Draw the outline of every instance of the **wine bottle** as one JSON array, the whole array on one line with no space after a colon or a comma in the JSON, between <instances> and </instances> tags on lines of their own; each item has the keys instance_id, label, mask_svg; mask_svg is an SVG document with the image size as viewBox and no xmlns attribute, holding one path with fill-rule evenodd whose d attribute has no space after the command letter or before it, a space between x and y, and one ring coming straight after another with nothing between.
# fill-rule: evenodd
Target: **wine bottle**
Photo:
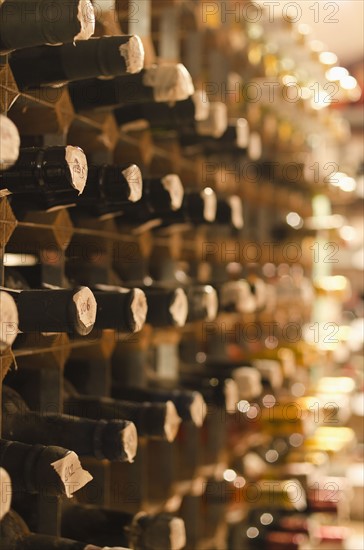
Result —
<instances>
[{"instance_id":1,"label":"wine bottle","mask_svg":"<svg viewBox=\"0 0 364 550\"><path fill-rule=\"evenodd\" d=\"M264 542L266 550L308 550L313 547L310 546L308 537L304 534L299 532L290 532L280 531L271 531L267 533Z\"/></svg>"},{"instance_id":2,"label":"wine bottle","mask_svg":"<svg viewBox=\"0 0 364 550\"><path fill-rule=\"evenodd\" d=\"M237 153L240 155L248 150L249 140L249 126L246 119L240 118L233 122L229 122L225 131L220 137L206 136L205 139L200 139L200 143L203 148L205 154L222 154L227 153L232 154Z\"/></svg>"},{"instance_id":3,"label":"wine bottle","mask_svg":"<svg viewBox=\"0 0 364 550\"><path fill-rule=\"evenodd\" d=\"M218 101L210 103L207 117L200 120L196 121L194 125L182 125L179 129L179 140L182 147L187 148L192 147L192 152L202 152L204 144L212 143L216 140L217 141L226 133L228 126L228 114L226 104ZM188 153L188 149L186 149L184 153Z\"/></svg>"},{"instance_id":4,"label":"wine bottle","mask_svg":"<svg viewBox=\"0 0 364 550\"><path fill-rule=\"evenodd\" d=\"M76 452L56 446L33 445L0 439L0 466L6 469L11 479L14 498L25 492L30 493L39 493L45 496L66 496L71 499L72 495L92 480L92 476L83 469Z\"/></svg>"},{"instance_id":5,"label":"wine bottle","mask_svg":"<svg viewBox=\"0 0 364 550\"><path fill-rule=\"evenodd\" d=\"M181 372L180 374L179 383L181 387L200 392L202 395L208 406L211 406L223 409L228 413L234 413L236 410L236 406L240 399L238 386L236 382L233 378L228 376L212 377L198 375L194 376L189 373Z\"/></svg>"},{"instance_id":6,"label":"wine bottle","mask_svg":"<svg viewBox=\"0 0 364 550\"><path fill-rule=\"evenodd\" d=\"M68 282L64 273L64 258L63 251L53 245L51 241L47 243L47 237L43 238L43 241L37 241L36 236L28 253L19 254L19 251L24 250L22 244L24 241L20 238L18 239L19 247L14 246L14 253L8 252L5 258L4 283L4 287L14 290L23 290L49 288L50 289L67 288ZM43 236L42 230L40 230L37 236ZM49 250L52 250L52 255L47 256ZM56 227L64 227L55 224L55 231L57 231ZM47 260L51 258L51 263ZM23 233L25 235L26 229Z\"/></svg>"},{"instance_id":7,"label":"wine bottle","mask_svg":"<svg viewBox=\"0 0 364 550\"><path fill-rule=\"evenodd\" d=\"M294 532L306 534L310 539L314 539L314 533L316 526L315 522L305 514L293 513L286 512L283 510L275 509L271 508L268 513L265 508L253 508L249 511L248 520L248 524L257 525L260 529L272 531L280 530L288 532Z\"/></svg>"},{"instance_id":8,"label":"wine bottle","mask_svg":"<svg viewBox=\"0 0 364 550\"><path fill-rule=\"evenodd\" d=\"M185 221L195 224L212 223L216 220L217 200L215 192L210 187L206 187L200 192L190 192L185 194L185 198L181 209L184 213Z\"/></svg>"},{"instance_id":9,"label":"wine bottle","mask_svg":"<svg viewBox=\"0 0 364 550\"><path fill-rule=\"evenodd\" d=\"M0 173L0 187L15 195L22 195L18 199L27 205L28 209L32 207L47 209L75 204L76 197L83 192L87 178L87 162L84 153L80 148L69 145L65 147L31 148L21 148L17 162L5 172Z\"/></svg>"},{"instance_id":10,"label":"wine bottle","mask_svg":"<svg viewBox=\"0 0 364 550\"><path fill-rule=\"evenodd\" d=\"M187 322L200 321L204 321L211 322L216 318L219 306L217 292L211 285L194 285L186 288L186 292L188 300L188 313Z\"/></svg>"},{"instance_id":11,"label":"wine bottle","mask_svg":"<svg viewBox=\"0 0 364 550\"><path fill-rule=\"evenodd\" d=\"M102 547L73 540L64 538L55 537L47 535L31 533L22 518L11 509L0 524L0 537L2 550L128 550L127 548L115 547L113 549L110 547Z\"/></svg>"},{"instance_id":12,"label":"wine bottle","mask_svg":"<svg viewBox=\"0 0 364 550\"><path fill-rule=\"evenodd\" d=\"M257 301L252 288L248 281L244 279L226 282L219 287L219 302L221 311L241 313L251 313L256 311L257 307Z\"/></svg>"},{"instance_id":13,"label":"wine bottle","mask_svg":"<svg viewBox=\"0 0 364 550\"><path fill-rule=\"evenodd\" d=\"M121 332L134 333L139 332L143 327L147 317L148 306L146 297L144 292L140 288L128 289L120 287L111 287L107 285L98 285L93 292L97 302L97 311L95 325L95 329L115 329Z\"/></svg>"},{"instance_id":14,"label":"wine bottle","mask_svg":"<svg viewBox=\"0 0 364 550\"><path fill-rule=\"evenodd\" d=\"M153 218L163 217L180 209L182 205L184 196L184 191L182 183L179 177L175 174L168 174L160 178L153 178L144 180L143 189L143 194L140 200L134 204L125 205L124 214L120 221L121 224L124 220L128 223L139 224L146 222Z\"/></svg>"},{"instance_id":15,"label":"wine bottle","mask_svg":"<svg viewBox=\"0 0 364 550\"><path fill-rule=\"evenodd\" d=\"M41 86L58 84L78 80L100 77L111 77L137 73L142 70L144 61L144 50L142 42L137 35L130 36L111 36L79 41L75 43L69 43L57 46L51 46L45 45L17 50L10 55L9 62L13 75L20 90L24 91Z\"/></svg>"},{"instance_id":16,"label":"wine bottle","mask_svg":"<svg viewBox=\"0 0 364 550\"><path fill-rule=\"evenodd\" d=\"M183 520L166 513L152 514L141 512L135 515L112 510L99 508L92 506L76 505L65 507L62 514L61 531L62 536L85 541L102 546L107 545L130 545L133 549L144 550L162 549L167 550L181 550L185 545L186 534Z\"/></svg>"},{"instance_id":17,"label":"wine bottle","mask_svg":"<svg viewBox=\"0 0 364 550\"><path fill-rule=\"evenodd\" d=\"M349 533L350 533L350 529L344 525L325 525L323 524L317 527L316 534L316 538L319 542L319 548L322 548L322 550L340 549L346 546L348 549L351 539Z\"/></svg>"},{"instance_id":18,"label":"wine bottle","mask_svg":"<svg viewBox=\"0 0 364 550\"><path fill-rule=\"evenodd\" d=\"M230 154L236 152L241 155L248 147L245 125L245 119L240 119L234 124L228 124L227 109L224 103L217 101L210 103L205 94L197 90L193 95L183 101L179 101L172 107L166 103L153 103L153 102L123 106L114 109L114 117L119 126L126 125L137 120L146 120L153 131L174 130L178 133L180 144L184 147L193 147L193 152L198 152L208 154L228 152Z\"/></svg>"},{"instance_id":19,"label":"wine bottle","mask_svg":"<svg viewBox=\"0 0 364 550\"><path fill-rule=\"evenodd\" d=\"M275 291L274 287L267 285L265 280L257 274L253 273L247 276L247 280L252 290L256 303L256 311L259 312L263 311L267 308L269 303L269 299L274 301Z\"/></svg>"},{"instance_id":20,"label":"wine bottle","mask_svg":"<svg viewBox=\"0 0 364 550\"><path fill-rule=\"evenodd\" d=\"M282 387L284 379L282 368L282 366L279 361L268 359L256 359L254 360L244 361L245 368L250 368L253 375L260 387L260 391L256 395L257 397L262 390L261 383L265 387L272 391L276 391ZM242 361L232 360L226 357L217 358L212 354L208 354L204 362L205 370L209 372L212 375L217 372L231 373L234 370L242 366ZM183 361L183 354L187 352L186 346L181 349L182 359Z\"/></svg>"},{"instance_id":21,"label":"wine bottle","mask_svg":"<svg viewBox=\"0 0 364 550\"><path fill-rule=\"evenodd\" d=\"M176 437L181 420L172 401L158 402L133 402L129 400L123 401L107 397L98 397L78 394L68 383L65 388L64 412L71 416L85 417L96 420L100 419L107 420L119 419L132 421L135 425L140 436L162 439L172 442Z\"/></svg>"},{"instance_id":22,"label":"wine bottle","mask_svg":"<svg viewBox=\"0 0 364 550\"><path fill-rule=\"evenodd\" d=\"M232 195L222 198L218 197L217 203L217 207L215 223L230 226L236 230L242 229L244 225L243 212L243 206L241 198L237 195Z\"/></svg>"},{"instance_id":23,"label":"wine bottle","mask_svg":"<svg viewBox=\"0 0 364 550\"><path fill-rule=\"evenodd\" d=\"M194 89L191 77L184 65L180 64L166 64L155 65L136 74L117 77L111 80L89 79L69 83L69 92L74 107L76 111L117 107L125 103L162 102L173 103L184 100L194 93Z\"/></svg>"},{"instance_id":24,"label":"wine bottle","mask_svg":"<svg viewBox=\"0 0 364 550\"><path fill-rule=\"evenodd\" d=\"M151 288L145 287L144 291L147 298L148 308L146 322L150 324L154 327L169 327L167 326L183 327L187 321L188 313L188 300L185 291L181 288L173 289L171 290L167 289Z\"/></svg>"},{"instance_id":25,"label":"wine bottle","mask_svg":"<svg viewBox=\"0 0 364 550\"><path fill-rule=\"evenodd\" d=\"M197 379L202 376L208 376L210 385L220 386L226 378L232 379L236 385L237 397L236 403L241 400L250 400L259 396L262 391L261 376L258 370L251 367L246 367L228 368L220 369L217 365L214 369L211 365L199 369L197 368L192 371L189 366L187 370L182 370L181 373L182 377L187 377L191 381L195 378Z\"/></svg>"},{"instance_id":26,"label":"wine bottle","mask_svg":"<svg viewBox=\"0 0 364 550\"><path fill-rule=\"evenodd\" d=\"M168 389L150 388L142 389L131 387L118 385L114 385L112 389L112 394L115 399L130 399L142 403L146 401L154 403L159 402L165 402L170 401L174 403L178 414L184 422L192 422L196 427L201 427L204 421L206 414L206 404L201 394L197 391L182 389Z\"/></svg>"},{"instance_id":27,"label":"wine bottle","mask_svg":"<svg viewBox=\"0 0 364 550\"><path fill-rule=\"evenodd\" d=\"M141 199L143 190L143 179L139 167L134 164L125 166L109 165L95 166L93 165L89 166L86 185L83 193L77 198L77 206L82 209L93 215L100 216L114 212L119 212L131 203L135 203Z\"/></svg>"},{"instance_id":28,"label":"wine bottle","mask_svg":"<svg viewBox=\"0 0 364 550\"><path fill-rule=\"evenodd\" d=\"M221 114L221 121L216 121L208 126L205 121L200 123L197 127L195 132L188 131L188 127L182 129L180 136L180 142L182 146L188 148L193 147L193 152L203 154L209 156L216 155L237 159L241 162L248 161L259 161L262 155L262 144L259 132L250 132L247 120L243 118L236 119L234 122L227 122L223 125L223 115ZM215 105L215 102L210 105Z\"/></svg>"},{"instance_id":29,"label":"wine bottle","mask_svg":"<svg viewBox=\"0 0 364 550\"><path fill-rule=\"evenodd\" d=\"M11 504L12 494L12 486L10 477L7 471L2 467L0 467L0 522L7 513L9 512Z\"/></svg>"},{"instance_id":30,"label":"wine bottle","mask_svg":"<svg viewBox=\"0 0 364 550\"><path fill-rule=\"evenodd\" d=\"M257 525L248 522L239 523L232 527L230 534L230 542L229 547L235 550L240 548L252 550L259 548L263 548L267 550L312 550L315 546L312 545L307 534L297 531L288 532L277 528L270 529L260 523ZM267 507L261 517L263 521L269 521L271 516L271 507Z\"/></svg>"},{"instance_id":31,"label":"wine bottle","mask_svg":"<svg viewBox=\"0 0 364 550\"><path fill-rule=\"evenodd\" d=\"M197 89L196 92L185 100L179 101L172 107L167 103L157 103L153 102L136 104L125 106L121 106L113 111L116 122L120 126L142 119L146 119L152 129L174 130L178 131L183 126L189 126L206 119L209 113L209 102L205 93Z\"/></svg>"},{"instance_id":32,"label":"wine bottle","mask_svg":"<svg viewBox=\"0 0 364 550\"><path fill-rule=\"evenodd\" d=\"M215 192L210 187L206 187L200 191L185 190L182 205L180 209L174 212L166 213L163 217L163 224L167 225L188 223L193 225L210 224L214 222L216 218L217 206L217 198Z\"/></svg>"},{"instance_id":33,"label":"wine bottle","mask_svg":"<svg viewBox=\"0 0 364 550\"><path fill-rule=\"evenodd\" d=\"M81 287L74 289L58 289L14 290L8 289L8 293L12 296L17 306L19 319L19 330L23 332L64 332L84 336L90 333L94 326L96 318L97 305L94 295L88 287Z\"/></svg>"},{"instance_id":34,"label":"wine bottle","mask_svg":"<svg viewBox=\"0 0 364 550\"><path fill-rule=\"evenodd\" d=\"M263 390L261 375L259 371L255 368L249 367L240 366L240 367L232 369L230 373L231 378L235 381L238 387L239 396L239 400L251 400L260 396Z\"/></svg>"},{"instance_id":35,"label":"wine bottle","mask_svg":"<svg viewBox=\"0 0 364 550\"><path fill-rule=\"evenodd\" d=\"M0 170L5 170L12 166L16 161L19 155L20 142L20 138L18 130L14 123L9 118L2 114L0 114ZM0 196L3 194L0 190Z\"/></svg>"},{"instance_id":36,"label":"wine bottle","mask_svg":"<svg viewBox=\"0 0 364 550\"><path fill-rule=\"evenodd\" d=\"M295 512L304 512L307 508L306 493L297 479L283 480L285 481L270 479L260 479L257 483L257 490L259 490L259 497L256 501L256 507L265 507L274 506L274 508Z\"/></svg>"},{"instance_id":37,"label":"wine bottle","mask_svg":"<svg viewBox=\"0 0 364 550\"><path fill-rule=\"evenodd\" d=\"M0 290L0 351L3 351L12 345L18 333L18 327L19 321L18 310L15 301L9 293Z\"/></svg>"},{"instance_id":38,"label":"wine bottle","mask_svg":"<svg viewBox=\"0 0 364 550\"><path fill-rule=\"evenodd\" d=\"M79 455L90 455L100 459L106 458L116 461L132 462L135 456L137 447L137 432L134 424L128 421L116 420L109 421L101 420L97 421L61 414L31 411L18 393L8 387L3 386L3 416L2 420L3 436L8 439L14 439L27 444L59 445L72 450Z\"/></svg>"},{"instance_id":39,"label":"wine bottle","mask_svg":"<svg viewBox=\"0 0 364 550\"><path fill-rule=\"evenodd\" d=\"M307 495L308 499L308 511L311 513L330 513L337 514L342 506L344 498L340 503L340 498L335 494L337 490L334 491L325 489L310 488ZM343 497L340 494L339 497ZM337 485L333 485L336 487Z\"/></svg>"},{"instance_id":40,"label":"wine bottle","mask_svg":"<svg viewBox=\"0 0 364 550\"><path fill-rule=\"evenodd\" d=\"M17 49L40 45L45 43L56 44L78 40L87 40L94 33L95 23L94 11L90 0L71 0L68 4L64 4L63 0L55 0L50 4L43 0L36 0L30 4L27 0L5 0L0 7L0 51L5 52Z\"/></svg>"},{"instance_id":41,"label":"wine bottle","mask_svg":"<svg viewBox=\"0 0 364 550\"><path fill-rule=\"evenodd\" d=\"M280 362L275 360L269 359L257 359L252 361L252 366L260 372L263 384L273 391L277 391L278 389L282 387L284 380L284 375L282 366Z\"/></svg>"}]
</instances>

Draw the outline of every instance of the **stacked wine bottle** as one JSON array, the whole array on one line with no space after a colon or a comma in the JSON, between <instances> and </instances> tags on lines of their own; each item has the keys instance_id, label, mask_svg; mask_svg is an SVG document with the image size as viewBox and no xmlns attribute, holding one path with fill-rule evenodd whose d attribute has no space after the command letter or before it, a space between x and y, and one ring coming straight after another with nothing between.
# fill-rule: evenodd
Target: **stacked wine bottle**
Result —
<instances>
[{"instance_id":1,"label":"stacked wine bottle","mask_svg":"<svg viewBox=\"0 0 364 550\"><path fill-rule=\"evenodd\" d=\"M203 21L194 1L174 2L164 11L157 0L101 2L76 0L47 3L42 0L4 0L0 6L0 221L1 225L0 354L2 397L0 452L0 547L4 550L98 549L171 550L249 550L259 546L271 550L308 548L308 542L345 539L344 530L332 526L347 513L329 494L328 480L319 477L319 469L329 476L329 459L321 453L329 435L316 426L326 422L321 400L315 410L304 392L309 380L301 327L310 321L314 294L310 276L310 248L315 231L303 222L311 213L312 186L302 176L293 182L271 156L279 151L279 162L292 152L301 167L300 146L284 148L284 125L277 115L272 124L281 125L279 146L273 148L260 112L209 85L219 75L225 87L234 70L254 72L253 54L218 41L218 31ZM330 428L343 453L352 443L351 433L338 431L336 412ZM156 54L172 42L181 59ZM184 30L180 35L169 26L167 14ZM341 503L346 502L347 489L339 476ZM324 526L320 512L331 514ZM200 52L194 60L193 43ZM132 18L135 6L141 18Z\"/></svg>"}]
</instances>

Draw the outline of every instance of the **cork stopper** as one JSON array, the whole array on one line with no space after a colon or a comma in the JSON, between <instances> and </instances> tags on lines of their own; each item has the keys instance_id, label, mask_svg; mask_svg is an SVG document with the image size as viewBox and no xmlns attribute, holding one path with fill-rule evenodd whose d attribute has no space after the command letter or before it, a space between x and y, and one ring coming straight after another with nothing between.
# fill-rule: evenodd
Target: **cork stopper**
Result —
<instances>
[{"instance_id":1,"label":"cork stopper","mask_svg":"<svg viewBox=\"0 0 364 550\"><path fill-rule=\"evenodd\" d=\"M233 227L237 229L241 229L244 225L243 212L243 208L242 201L240 197L236 195L231 195L227 200L228 203L231 209L231 220Z\"/></svg>"},{"instance_id":2,"label":"cork stopper","mask_svg":"<svg viewBox=\"0 0 364 550\"><path fill-rule=\"evenodd\" d=\"M170 527L170 550L181 550L186 544L186 536L185 525L182 519L176 517L171 520Z\"/></svg>"},{"instance_id":3,"label":"cork stopper","mask_svg":"<svg viewBox=\"0 0 364 550\"><path fill-rule=\"evenodd\" d=\"M194 396L190 408L190 413L192 421L196 427L200 427L203 425L207 412L207 406L205 401L202 395L198 392L193 392Z\"/></svg>"},{"instance_id":4,"label":"cork stopper","mask_svg":"<svg viewBox=\"0 0 364 550\"><path fill-rule=\"evenodd\" d=\"M0 520L9 512L11 505L12 493L12 489L10 477L6 470L0 467Z\"/></svg>"},{"instance_id":5,"label":"cork stopper","mask_svg":"<svg viewBox=\"0 0 364 550\"><path fill-rule=\"evenodd\" d=\"M255 161L260 159L262 155L262 143L260 135L258 132L252 132L250 135L249 143L248 148L248 155L251 160Z\"/></svg>"},{"instance_id":6,"label":"cork stopper","mask_svg":"<svg viewBox=\"0 0 364 550\"><path fill-rule=\"evenodd\" d=\"M79 490L92 480L93 478L89 472L83 469L79 459L76 453L71 451L62 458L50 464L57 473L64 486L65 495L71 499L74 493Z\"/></svg>"},{"instance_id":7,"label":"cork stopper","mask_svg":"<svg viewBox=\"0 0 364 550\"><path fill-rule=\"evenodd\" d=\"M232 412L232 413L236 411L237 404L240 400L239 395L239 389L237 383L233 379L229 378L224 381L224 387L225 403L226 411Z\"/></svg>"},{"instance_id":8,"label":"cork stopper","mask_svg":"<svg viewBox=\"0 0 364 550\"><path fill-rule=\"evenodd\" d=\"M250 313L256 311L256 300L251 290L249 283L245 280L239 280L237 281L231 281L222 285L220 295L220 303L224 309L241 313Z\"/></svg>"},{"instance_id":9,"label":"cork stopper","mask_svg":"<svg viewBox=\"0 0 364 550\"><path fill-rule=\"evenodd\" d=\"M80 23L80 30L78 34L74 37L74 41L81 40L87 40L94 34L95 30L95 14L93 6L90 0L79 0L77 18Z\"/></svg>"},{"instance_id":10,"label":"cork stopper","mask_svg":"<svg viewBox=\"0 0 364 550\"><path fill-rule=\"evenodd\" d=\"M122 444L126 457L126 462L132 463L136 455L138 444L138 437L137 430L134 423L130 422L121 432Z\"/></svg>"},{"instance_id":11,"label":"cork stopper","mask_svg":"<svg viewBox=\"0 0 364 550\"><path fill-rule=\"evenodd\" d=\"M282 369L280 362L275 360L267 359L255 359L252 363L255 368L259 371L263 379L268 381L272 388L278 389L278 388L282 387L284 381Z\"/></svg>"},{"instance_id":12,"label":"cork stopper","mask_svg":"<svg viewBox=\"0 0 364 550\"><path fill-rule=\"evenodd\" d=\"M135 326L134 333L139 332L143 327L146 321L147 313L148 309L147 300L145 293L139 288L135 288L133 292L134 295L131 304L131 310Z\"/></svg>"},{"instance_id":13,"label":"cork stopper","mask_svg":"<svg viewBox=\"0 0 364 550\"><path fill-rule=\"evenodd\" d=\"M240 367L232 371L232 378L236 383L238 387L239 397L240 401L242 399L250 400L260 395L262 391L261 376L260 372L254 368L248 367Z\"/></svg>"},{"instance_id":14,"label":"cork stopper","mask_svg":"<svg viewBox=\"0 0 364 550\"><path fill-rule=\"evenodd\" d=\"M247 149L249 144L249 139L250 133L249 124L247 120L243 118L239 118L236 122L236 137L237 137L236 141L237 147L243 149Z\"/></svg>"},{"instance_id":15,"label":"cork stopper","mask_svg":"<svg viewBox=\"0 0 364 550\"><path fill-rule=\"evenodd\" d=\"M130 530L130 536L131 544L134 550L152 550L156 549L171 550L181 550L186 544L186 534L184 521L180 518L172 516L169 514L163 513L155 515L150 515L140 511L133 519Z\"/></svg>"},{"instance_id":16,"label":"cork stopper","mask_svg":"<svg viewBox=\"0 0 364 550\"><path fill-rule=\"evenodd\" d=\"M171 103L173 104L177 101L182 101L191 96L194 92L194 88L191 76L184 65L180 63L176 64L169 64L165 63L161 65L156 65L145 71L143 81L144 85L153 87L154 93L154 99L156 102Z\"/></svg>"},{"instance_id":17,"label":"cork stopper","mask_svg":"<svg viewBox=\"0 0 364 550\"><path fill-rule=\"evenodd\" d=\"M188 312L188 300L187 296L185 292L182 288L176 288L174 295L174 299L169 309L170 313L175 325L178 327L183 327L186 323Z\"/></svg>"},{"instance_id":18,"label":"cork stopper","mask_svg":"<svg viewBox=\"0 0 364 550\"><path fill-rule=\"evenodd\" d=\"M11 295L4 291L0 291L0 351L4 350L12 345L18 333L18 312L16 304Z\"/></svg>"},{"instance_id":19,"label":"cork stopper","mask_svg":"<svg viewBox=\"0 0 364 550\"><path fill-rule=\"evenodd\" d=\"M268 293L267 286L264 280L259 278L255 278L253 281L254 293L256 299L257 307L258 308L264 308L266 305L268 297Z\"/></svg>"},{"instance_id":20,"label":"cork stopper","mask_svg":"<svg viewBox=\"0 0 364 550\"><path fill-rule=\"evenodd\" d=\"M5 170L10 167L15 163L19 156L20 138L17 127L15 125L9 118L1 114L0 115L0 170Z\"/></svg>"},{"instance_id":21,"label":"cork stopper","mask_svg":"<svg viewBox=\"0 0 364 550\"><path fill-rule=\"evenodd\" d=\"M168 442L172 442L176 438L181 420L180 416L178 415L176 407L172 401L166 401L166 414L164 428L166 438Z\"/></svg>"},{"instance_id":22,"label":"cork stopper","mask_svg":"<svg viewBox=\"0 0 364 550\"><path fill-rule=\"evenodd\" d=\"M142 174L138 166L134 164L132 164L122 171L122 174L126 180L129 186L129 194L128 198L130 202L136 202L140 200L142 196L143 186L143 181Z\"/></svg>"},{"instance_id":23,"label":"cork stopper","mask_svg":"<svg viewBox=\"0 0 364 550\"><path fill-rule=\"evenodd\" d=\"M211 222L215 221L217 209L217 198L215 192L210 188L208 187L203 189L200 195L204 203L203 213L204 221Z\"/></svg>"},{"instance_id":24,"label":"cork stopper","mask_svg":"<svg viewBox=\"0 0 364 550\"><path fill-rule=\"evenodd\" d=\"M219 304L216 290L210 285L205 285L204 289L205 292L202 297L204 307L206 308L207 315L205 321L212 321L216 318L218 311Z\"/></svg>"},{"instance_id":25,"label":"cork stopper","mask_svg":"<svg viewBox=\"0 0 364 550\"><path fill-rule=\"evenodd\" d=\"M161 179L161 183L165 190L169 193L171 200L171 210L175 211L180 209L182 205L184 194L184 189L181 181L178 175L174 174L169 174L162 178Z\"/></svg>"},{"instance_id":26,"label":"cork stopper","mask_svg":"<svg viewBox=\"0 0 364 550\"><path fill-rule=\"evenodd\" d=\"M74 327L80 335L86 335L90 333L94 325L96 319L97 307L96 300L91 290L87 287L82 287L73 295L74 321Z\"/></svg>"},{"instance_id":27,"label":"cork stopper","mask_svg":"<svg viewBox=\"0 0 364 550\"><path fill-rule=\"evenodd\" d=\"M228 124L228 120L227 107L225 103L219 102L211 102L210 104L208 117L205 119L197 122L196 125L198 134L204 136L210 136L216 138L220 138L225 132L227 128Z\"/></svg>"},{"instance_id":28,"label":"cork stopper","mask_svg":"<svg viewBox=\"0 0 364 550\"><path fill-rule=\"evenodd\" d=\"M204 90L196 90L192 97L193 102L195 107L195 115L194 117L196 122L207 120L209 116L210 108L210 103L207 95Z\"/></svg>"},{"instance_id":29,"label":"cork stopper","mask_svg":"<svg viewBox=\"0 0 364 550\"><path fill-rule=\"evenodd\" d=\"M88 172L87 160L83 150L78 147L70 146L66 146L65 151L65 159L69 166L70 171L71 175L71 181L72 185L78 192L78 194L82 194L86 184Z\"/></svg>"},{"instance_id":30,"label":"cork stopper","mask_svg":"<svg viewBox=\"0 0 364 550\"><path fill-rule=\"evenodd\" d=\"M127 72L130 74L134 74L138 73L143 69L145 53L143 44L139 36L136 35L132 35L127 43L121 45L119 49L121 56L124 58Z\"/></svg>"}]
</instances>

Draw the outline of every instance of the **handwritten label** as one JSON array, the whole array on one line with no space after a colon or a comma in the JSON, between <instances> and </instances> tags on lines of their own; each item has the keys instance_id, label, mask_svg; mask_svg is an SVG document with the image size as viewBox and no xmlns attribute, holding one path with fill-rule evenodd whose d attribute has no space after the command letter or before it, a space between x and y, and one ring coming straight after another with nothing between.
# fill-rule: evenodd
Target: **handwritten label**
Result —
<instances>
[{"instance_id":1,"label":"handwritten label","mask_svg":"<svg viewBox=\"0 0 364 550\"><path fill-rule=\"evenodd\" d=\"M74 493L83 487L93 479L93 478L89 472L83 469L78 456L71 450L66 456L52 463L51 464L64 484L66 496L70 499Z\"/></svg>"}]
</instances>

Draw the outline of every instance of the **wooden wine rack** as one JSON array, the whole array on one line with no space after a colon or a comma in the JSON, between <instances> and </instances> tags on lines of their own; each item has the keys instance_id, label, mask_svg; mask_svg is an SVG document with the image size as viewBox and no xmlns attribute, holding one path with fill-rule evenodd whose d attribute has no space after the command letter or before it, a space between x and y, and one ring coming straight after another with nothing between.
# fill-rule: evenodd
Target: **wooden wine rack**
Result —
<instances>
[{"instance_id":1,"label":"wooden wine rack","mask_svg":"<svg viewBox=\"0 0 364 550\"><path fill-rule=\"evenodd\" d=\"M248 219L250 211L298 212L302 217L310 216L312 188L303 182L293 186L282 180L279 186L264 180L259 187L248 180L243 181L226 167L206 176L204 158L197 156L186 157L175 139L154 134L142 127L121 133L110 114L79 115L74 112L66 87L41 89L33 93L20 93L4 56L0 69L0 109L15 122L25 145L80 145L92 162L132 162L140 166L144 176L155 176L172 171L178 174L185 186L200 188L209 185L218 191L236 193L242 197ZM81 461L94 477L94 481L76 494L79 501L135 512L142 510L166 510L183 513L188 531L188 546L191 550L223 547L226 531L222 516L218 520L208 508L201 516L201 496L209 479L226 468L226 457L223 450L224 434L216 434L217 419L211 414L204 429L205 459L200 466L201 436L193 426L183 426L181 440L172 444L155 441L141 441L134 464L116 464L89 458ZM18 220L4 196L0 201L1 284L4 284L4 256L8 253L38 253L48 282L60 285L65 279L65 261L70 249L77 252L76 263L87 259L87 266L102 270L107 284L121 283L117 268L133 270L133 266L153 255L162 259L168 257L181 261L202 260L202 247L205 242L231 242L230 250L235 246L237 237L201 227L198 231L185 228L183 233L173 230L120 230L115 219L99 220L85 216L72 219L71 211L29 212ZM125 377L146 376L142 361L148 362L154 353L156 376L165 369L165 362L175 363L174 353L182 332L154 330L147 326L142 332L129 340L113 331L75 339L62 335L20 335L13 348L1 356L1 379L17 377L30 405L40 409L51 404L53 412L62 412L64 370L76 381L82 382L85 393L102 396L110 395L114 364L125 365ZM201 22L199 2L188 0L181 2L142 0L143 11L150 13L150 21L127 22L127 1L118 3L119 19L103 12L97 26L98 35L116 33L120 30L138 32L138 23L146 51L146 65L158 59L155 48L160 52L160 59L182 60L192 74L196 86L202 86L204 81L226 78L220 66L230 53L221 30L221 41ZM62 503L58 498L35 496L36 528L41 533L59 535ZM272 319L273 312L248 315L246 321L262 321ZM186 332L200 331L201 327L197 324L186 327ZM251 243L251 236L243 233L240 244ZM307 252L300 261L308 267L311 258ZM228 314L225 321L233 325L238 318ZM263 253L258 262L264 264L270 259ZM278 255L274 260L279 264L284 258ZM237 108L232 102L229 107L232 112ZM217 254L213 262L220 262ZM259 238L259 225L255 234Z\"/></svg>"}]
</instances>

